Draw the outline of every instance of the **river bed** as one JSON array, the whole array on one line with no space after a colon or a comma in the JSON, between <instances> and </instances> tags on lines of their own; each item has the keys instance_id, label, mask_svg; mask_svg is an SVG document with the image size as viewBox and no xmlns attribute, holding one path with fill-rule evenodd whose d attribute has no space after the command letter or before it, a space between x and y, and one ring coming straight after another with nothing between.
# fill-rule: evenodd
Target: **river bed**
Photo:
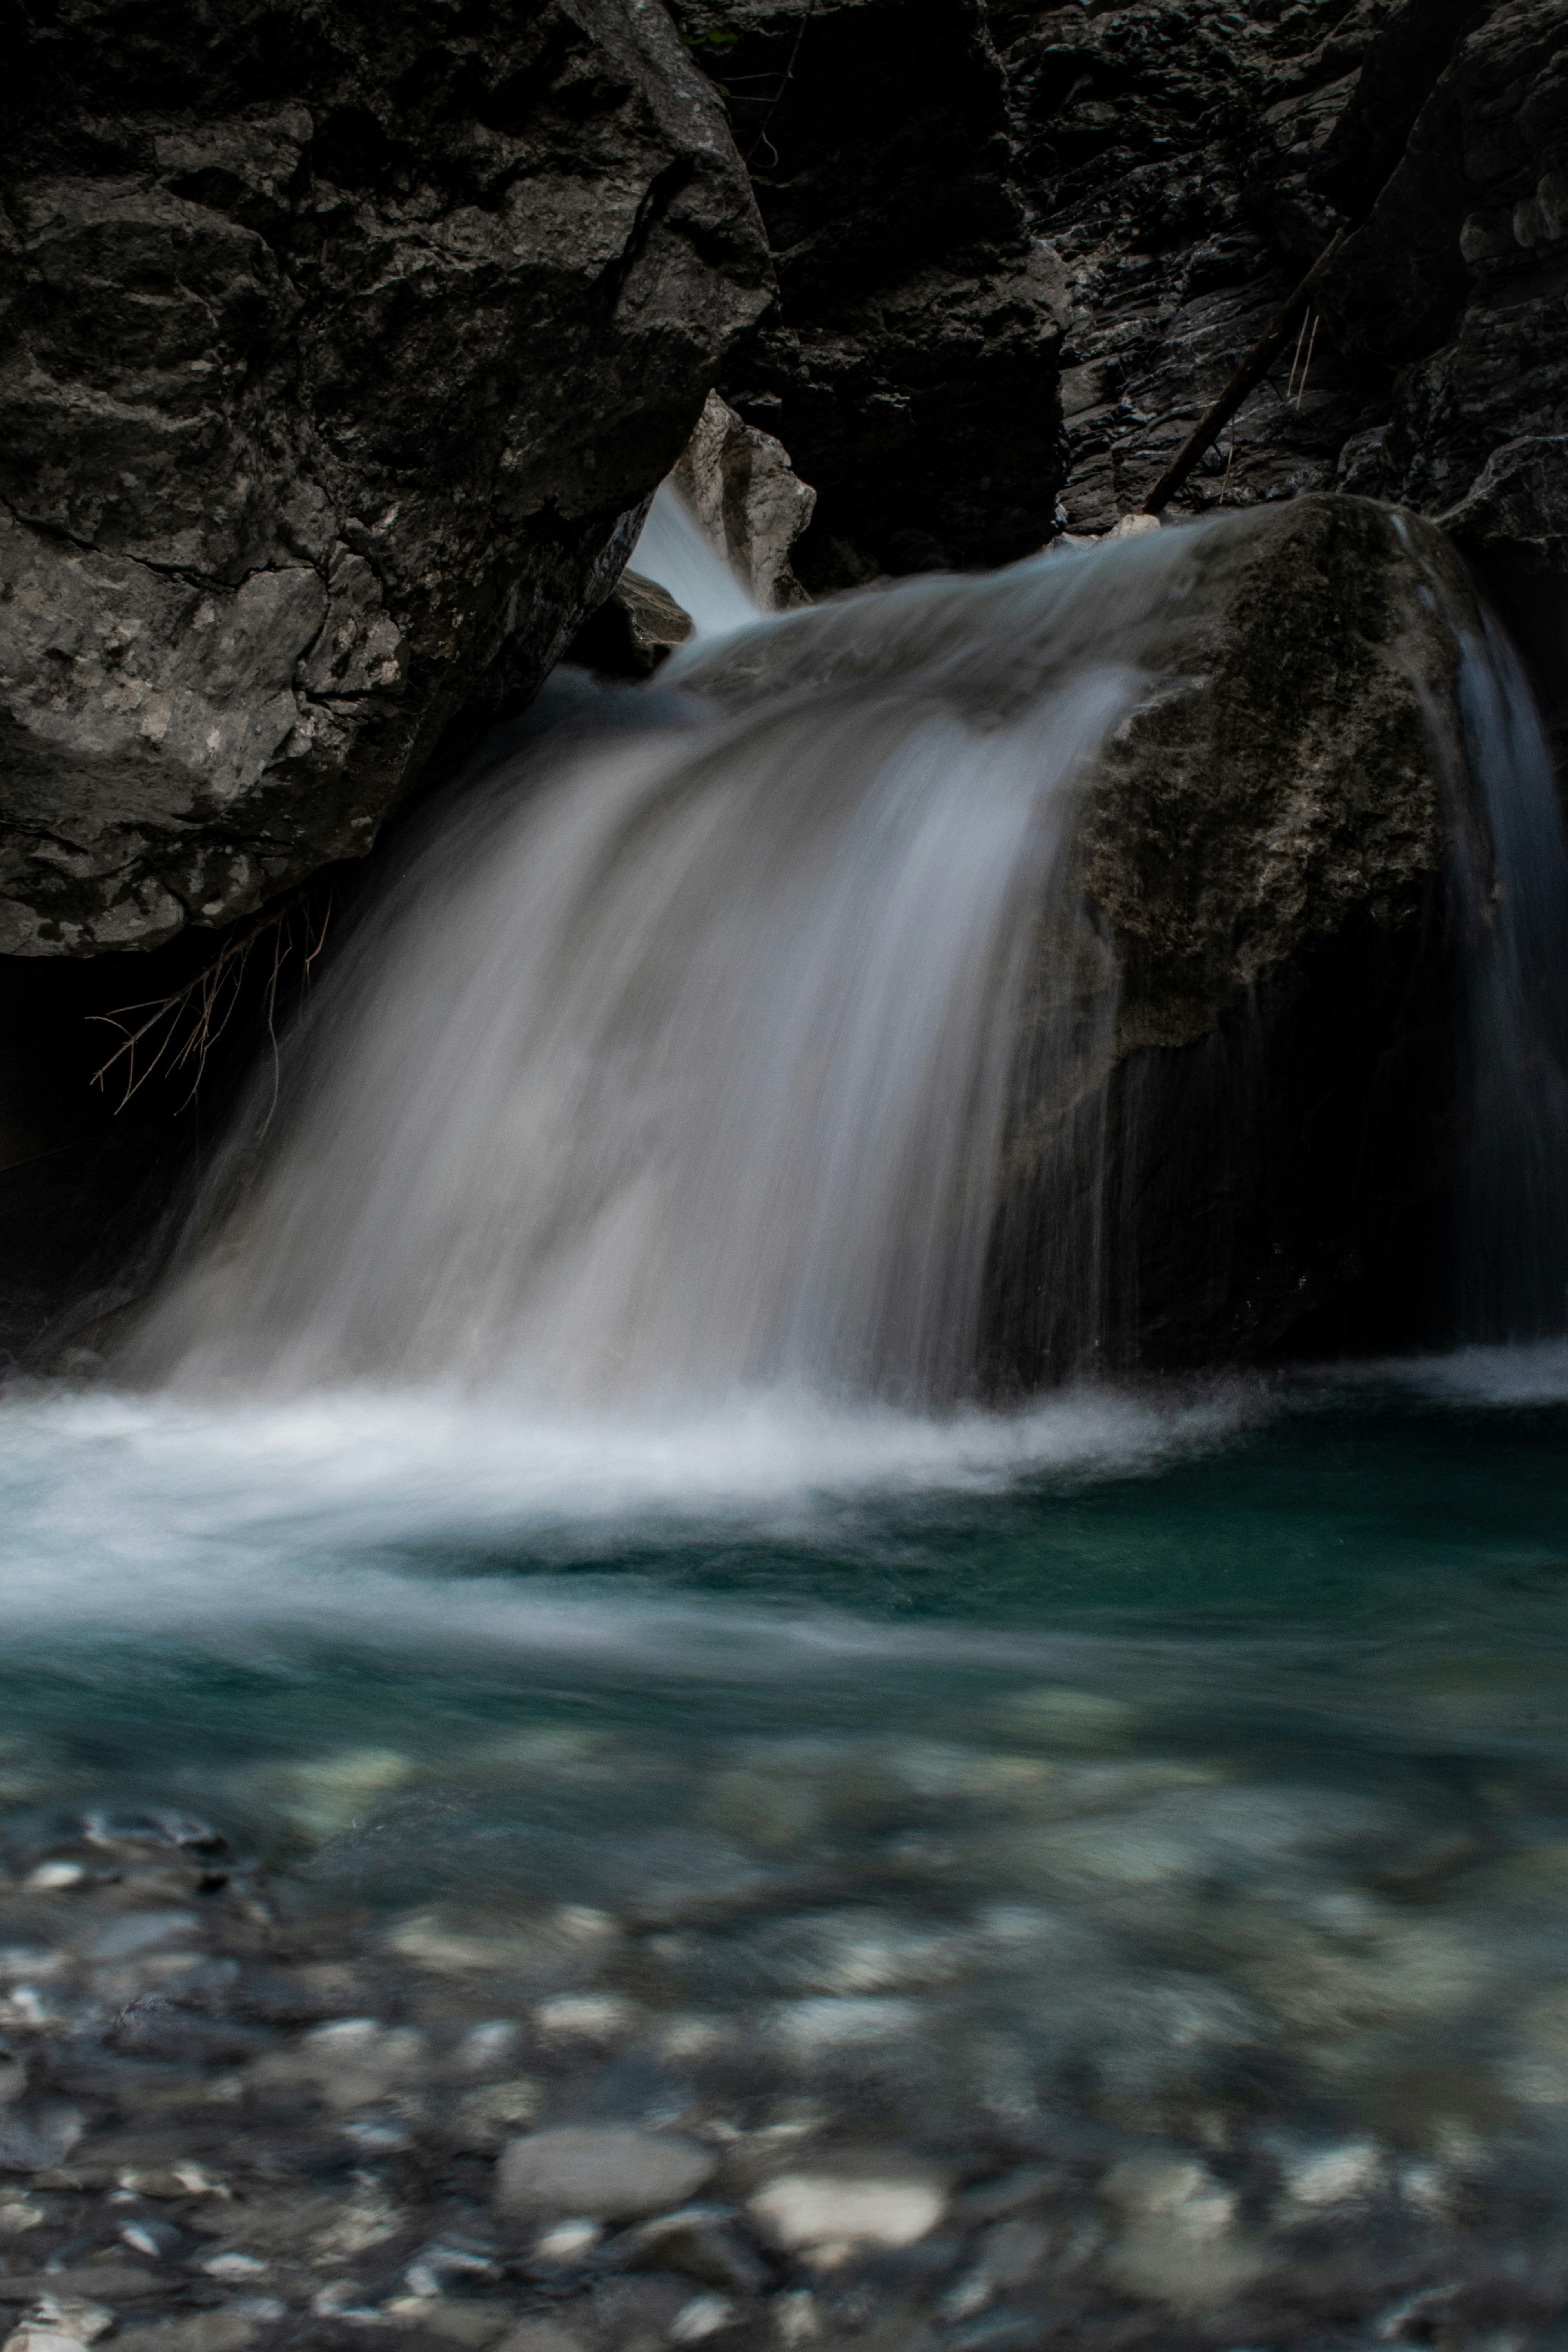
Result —
<instances>
[{"instance_id":1,"label":"river bed","mask_svg":"<svg viewBox=\"0 0 1568 2352\"><path fill-rule=\"evenodd\" d=\"M249 2342L509 2343L518 2352L714 2344L1307 2346L1552 2344L1568 2293L1568 1349L1548 1346L1331 1376L1063 1396L1016 1416L914 1417L771 1393L698 1415L555 1417L451 1393L359 1391L222 1408L110 1390L14 1391L0 1411L4 1689L0 2292L41 2336L142 2335L145 2352L234 2352Z\"/></svg>"}]
</instances>

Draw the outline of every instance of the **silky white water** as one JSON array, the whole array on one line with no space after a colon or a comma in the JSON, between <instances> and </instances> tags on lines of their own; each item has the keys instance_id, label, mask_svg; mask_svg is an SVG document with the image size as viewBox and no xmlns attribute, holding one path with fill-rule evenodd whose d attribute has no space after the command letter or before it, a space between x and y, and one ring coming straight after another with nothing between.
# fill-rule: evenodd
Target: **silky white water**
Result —
<instances>
[{"instance_id":1,"label":"silky white water","mask_svg":"<svg viewBox=\"0 0 1568 2352\"><path fill-rule=\"evenodd\" d=\"M1462 1328L1468 1338L1520 1340L1568 1329L1568 837L1549 744L1522 663L1507 637L1490 623L1462 636L1458 689L1468 764L1489 835L1490 861L1461 877L1472 933L1468 961L1468 1050L1473 1071L1463 1215Z\"/></svg>"},{"instance_id":2,"label":"silky white water","mask_svg":"<svg viewBox=\"0 0 1568 2352\"><path fill-rule=\"evenodd\" d=\"M1170 534L1072 561L1043 560L984 580L927 582L757 626L810 660L826 628L847 669L736 712L693 698L679 721L581 751L551 772L493 773L414 865L320 999L247 1193L163 1306L142 1351L188 1390L216 1381L289 1394L345 1379L461 1380L547 1402L697 1400L774 1385L916 1402L961 1397L972 1384L984 1266L1032 929L1060 880L1079 778L1140 688L1140 644L1189 572L1202 533ZM693 678L701 646L666 674ZM856 649L874 648L879 676L865 676Z\"/></svg>"},{"instance_id":3,"label":"silky white water","mask_svg":"<svg viewBox=\"0 0 1568 2352\"><path fill-rule=\"evenodd\" d=\"M697 638L707 640L757 619L758 608L745 583L709 543L691 508L673 484L667 481L658 490L630 560L629 570L663 586L691 619Z\"/></svg>"},{"instance_id":4,"label":"silky white water","mask_svg":"<svg viewBox=\"0 0 1568 2352\"><path fill-rule=\"evenodd\" d=\"M141 1364L185 1389L293 1394L347 1381L450 1381L552 1404L668 1407L771 1388L926 1405L972 1395L1023 995L1050 909L1070 915L1068 858L1081 779L1144 685L1142 649L1191 585L1217 522L1035 561L979 579L928 579L764 620L668 488L638 549L699 614L695 638L665 667L647 725L492 770L401 875L314 1005L259 1155L237 1149L211 1194L216 1207L140 1342ZM1554 945L1568 906L1568 847L1539 719L1509 647L1455 613L1463 745L1449 712L1433 712L1434 757L1455 770L1457 896L1468 932L1473 1115L1454 1250L1467 1338L1515 1338L1563 1328L1568 1273L1568 1017ZM1116 1010L1110 958L1095 979L1052 982L1055 1028L1032 1042L1031 1088L1068 1100L1101 1082ZM1089 1171L1089 1215L1038 1240L1039 1269L1093 1338L1100 1250Z\"/></svg>"}]
</instances>

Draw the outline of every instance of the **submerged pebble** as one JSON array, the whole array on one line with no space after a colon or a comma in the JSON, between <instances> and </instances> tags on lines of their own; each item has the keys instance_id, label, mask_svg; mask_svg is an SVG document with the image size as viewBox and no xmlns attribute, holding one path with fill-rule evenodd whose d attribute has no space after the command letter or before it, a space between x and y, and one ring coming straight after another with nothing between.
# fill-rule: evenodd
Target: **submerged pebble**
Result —
<instances>
[{"instance_id":1,"label":"submerged pebble","mask_svg":"<svg viewBox=\"0 0 1568 2352\"><path fill-rule=\"evenodd\" d=\"M640 1849L552 1846L551 1867L519 1894L496 1882L384 1911L322 1886L336 1827L298 1880L206 1858L158 1822L110 1812L29 1852L0 1897L0 1966L14 2009L0 2062L0 2279L16 2352L144 2338L137 2352L266 2352L313 2329L480 2352L631 2352L661 2345L887 2346L889 2352L1077 2352L1128 2326L1137 2346L1317 2342L1317 2278L1334 2278L1373 2335L1395 2303L1388 2265L1436 2294L1462 2228L1534 2263L1531 2211L1568 2212L1539 2186L1510 2205L1507 2167L1528 2147L1548 2179L1568 2137L1568 2027L1534 1899L1491 1916L1498 1864L1412 1803L1253 1780L1210 1759L1112 1750L1129 1726L1081 1709L1073 1739L1037 1692L1035 1731L991 1748L946 1739L716 1742L709 1771L645 1776L712 1832L662 1819ZM636 1780L636 1751L604 1735L507 1764L562 1793L585 1759L596 1790ZM367 1748L325 1780L355 1794L358 1841L405 1799L411 1778ZM1508 2035L1463 2036L1502 1980L1516 1984ZM1439 2058L1421 2039L1436 2017L1458 2039Z\"/></svg>"},{"instance_id":2,"label":"submerged pebble","mask_svg":"<svg viewBox=\"0 0 1568 2352\"><path fill-rule=\"evenodd\" d=\"M684 2202L711 2178L717 2164L711 2152L689 2139L619 2126L561 2127L515 2138L503 2149L496 2168L495 2202L505 2214L581 2214L598 2220L624 2220Z\"/></svg>"}]
</instances>

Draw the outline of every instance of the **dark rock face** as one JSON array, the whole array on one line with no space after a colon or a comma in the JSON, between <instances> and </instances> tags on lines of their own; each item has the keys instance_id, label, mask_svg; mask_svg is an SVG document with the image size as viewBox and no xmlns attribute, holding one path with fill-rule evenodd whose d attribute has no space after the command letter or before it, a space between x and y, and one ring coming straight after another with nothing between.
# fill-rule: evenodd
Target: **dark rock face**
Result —
<instances>
[{"instance_id":1,"label":"dark rock face","mask_svg":"<svg viewBox=\"0 0 1568 2352\"><path fill-rule=\"evenodd\" d=\"M1050 536L1055 493L1070 530L1098 533L1133 509L1336 228L1352 230L1316 315L1254 392L1180 498L1186 512L1337 488L1395 499L1434 516L1461 502L1500 446L1560 434L1568 389L1567 142L1563 14L1552 0L1249 0L1219 14L1158 0L1089 8L1005 0L900 8L896 29L870 0L685 0L687 38L726 90L779 262L781 309L732 366L725 388L747 419L777 429L822 499L801 563L818 584L1014 555Z\"/></svg>"},{"instance_id":2,"label":"dark rock face","mask_svg":"<svg viewBox=\"0 0 1568 2352\"><path fill-rule=\"evenodd\" d=\"M37 12L14 37L0 267L5 338L0 373L0 951L40 956L155 945L188 923L226 923L331 859L360 853L458 715L531 692L626 557L644 501L689 435L725 349L765 302L768 268L751 195L720 110L657 6L564 0L517 11L480 0L458 12L227 0L197 12L85 0Z\"/></svg>"},{"instance_id":3,"label":"dark rock face","mask_svg":"<svg viewBox=\"0 0 1568 2352\"><path fill-rule=\"evenodd\" d=\"M997 7L993 17L1008 75L1023 178L1037 225L1066 264L1073 307L1061 387L1069 448L1064 506L1070 529L1101 530L1136 506L1329 235L1325 208L1300 193L1305 163L1351 88L1373 38L1376 12L1323 0L1286 11L1251 4L1218 15L1137 0L1112 9ZM1299 408L1284 400L1286 371L1254 392L1184 504L1241 503L1331 486L1338 448L1369 416L1361 383L1325 352L1315 353L1310 394Z\"/></svg>"},{"instance_id":4,"label":"dark rock face","mask_svg":"<svg viewBox=\"0 0 1568 2352\"><path fill-rule=\"evenodd\" d=\"M1336 227L1352 231L1326 284L1321 315L1256 390L1180 499L1188 511L1340 486L1440 514L1467 499L1489 459L1507 444L1561 434L1568 396L1568 35L1554 0L1316 0L1285 10L1258 0L1213 18L1156 1L1118 8L1034 10L996 0L991 18L1009 81L1020 143L1019 175L1036 222L1068 263L1076 304L1062 388L1071 456L1064 504L1073 528L1102 529L1141 499L1179 442ZM1484 536L1539 547L1554 533L1523 461L1511 464L1508 520L1493 499Z\"/></svg>"},{"instance_id":5,"label":"dark rock face","mask_svg":"<svg viewBox=\"0 0 1568 2352\"><path fill-rule=\"evenodd\" d=\"M1000 562L1031 551L1050 537L1061 463L1055 383L1065 310L1060 267L1029 231L1012 171L1005 81L980 16L962 0L683 0L680 22L695 54L724 86L780 272L780 309L721 381L726 396L748 423L778 436L821 504L795 554L796 570L811 587L843 586L873 573Z\"/></svg>"},{"instance_id":6,"label":"dark rock face","mask_svg":"<svg viewBox=\"0 0 1568 2352\"><path fill-rule=\"evenodd\" d=\"M1 950L31 955L138 947L247 913L328 859L356 854L460 715L530 692L625 557L640 500L681 445L716 371L748 426L777 432L821 501L795 560L808 585L1016 557L1068 525L1100 530L1132 506L1332 227L1360 219L1294 368L1281 362L1183 495L1189 511L1340 485L1452 510L1516 618L1563 576L1553 486L1568 394L1568 134L1561 12L1551 0L1249 0L1220 20L1159 0L1092 10L987 0L684 0L685 59L658 13L608 0L552 0L518 22L486 3L451 23L319 11L300 0L227 0L202 21L98 0L12 34L0 407ZM721 107L727 105L762 205L781 295L761 326L769 266Z\"/></svg>"},{"instance_id":7,"label":"dark rock face","mask_svg":"<svg viewBox=\"0 0 1568 2352\"><path fill-rule=\"evenodd\" d=\"M1432 720L1454 709L1457 619L1474 618L1470 588L1441 533L1358 499L1310 497L1258 513L1207 541L1194 591L1175 605L1150 656L1158 688L1111 741L1087 786L1076 864L1089 928L1080 938L1045 927L1034 1024L1043 1035L1058 1013L1063 964L1091 982L1108 955L1115 970L1115 1022L1083 1017L1084 1054L1054 1100L1039 1092L1040 1052L1026 1033L994 1288L995 1377L1027 1385L1073 1361L1162 1368L1409 1339L1424 1311L1435 1227L1453 1180L1458 972L1449 894L1453 835L1470 816L1447 782Z\"/></svg>"},{"instance_id":8,"label":"dark rock face","mask_svg":"<svg viewBox=\"0 0 1568 2352\"><path fill-rule=\"evenodd\" d=\"M1465 33L1417 115L1401 158L1346 249L1328 299L1348 346L1400 369L1382 450L1383 491L1434 512L1462 500L1501 444L1561 432L1568 412L1568 26L1553 0L1503 0Z\"/></svg>"},{"instance_id":9,"label":"dark rock face","mask_svg":"<svg viewBox=\"0 0 1568 2352\"><path fill-rule=\"evenodd\" d=\"M1447 860L1454 810L1444 809L1428 713L1452 708L1458 653L1449 615L1473 610L1465 577L1440 533L1364 500L1312 497L1260 511L1202 544L1197 584L1169 614L1150 658L1160 688L1115 736L1090 782L1078 851L1081 890L1114 940L1121 978L1115 1053L1188 1045L1213 1029L1219 1015L1360 912L1393 929L1410 921Z\"/></svg>"}]
</instances>

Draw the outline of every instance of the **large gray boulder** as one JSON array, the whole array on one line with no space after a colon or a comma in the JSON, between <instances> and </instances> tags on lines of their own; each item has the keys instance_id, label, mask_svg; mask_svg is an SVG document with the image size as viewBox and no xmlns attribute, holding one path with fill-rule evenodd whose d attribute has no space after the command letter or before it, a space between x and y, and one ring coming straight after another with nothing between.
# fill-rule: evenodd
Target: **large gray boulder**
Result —
<instances>
[{"instance_id":1,"label":"large gray boulder","mask_svg":"<svg viewBox=\"0 0 1568 2352\"><path fill-rule=\"evenodd\" d=\"M1310 497L1237 518L1202 541L1190 593L1174 601L1145 656L1155 685L1087 777L1069 888L1043 919L994 1244L988 1349L993 1379L1002 1387L1089 1364L1121 1371L1374 1349L1447 1336L1443 1283L1468 1123L1460 1072L1466 913L1455 888L1457 850L1484 871L1488 850L1461 752L1457 628L1479 627L1473 590L1443 532L1415 516L1356 498Z\"/></svg>"},{"instance_id":2,"label":"large gray boulder","mask_svg":"<svg viewBox=\"0 0 1568 2352\"><path fill-rule=\"evenodd\" d=\"M647 498L687 439L727 349L766 303L770 268L749 187L721 107L654 0L481 0L458 13L399 0L80 1L16 36L0 260L0 952L37 957L158 945L188 923L226 924L331 860L359 854L455 722L530 692L624 562Z\"/></svg>"},{"instance_id":3,"label":"large gray boulder","mask_svg":"<svg viewBox=\"0 0 1568 2352\"><path fill-rule=\"evenodd\" d=\"M1185 1046L1213 1032L1221 1015L1361 915L1391 931L1410 923L1447 860L1454 810L1446 808L1433 717L1452 710L1458 659L1453 616L1473 614L1473 595L1449 545L1434 527L1366 499L1313 497L1255 510L1199 542L1192 588L1172 604L1145 656L1159 687L1111 739L1089 781L1075 855L1086 908L1113 944L1118 974L1117 1060L1143 1046Z\"/></svg>"},{"instance_id":4,"label":"large gray boulder","mask_svg":"<svg viewBox=\"0 0 1568 2352\"><path fill-rule=\"evenodd\" d=\"M684 681L738 702L910 679L983 730L1028 701L1066 663L1131 663L1142 676L1137 701L1080 776L1070 851L1041 910L1021 1027L994 1232L985 1364L994 1386L1025 1388L1084 1365L1173 1367L1412 1336L1459 1131L1455 1085L1458 920L1450 886L1457 838L1485 853L1457 752L1458 626L1478 625L1472 588L1444 533L1417 517L1354 497L1310 496L1115 549L1045 559L1072 593L1046 603L1026 583L944 583L846 601L681 663ZM996 627L976 630L973 598L994 600Z\"/></svg>"}]
</instances>

